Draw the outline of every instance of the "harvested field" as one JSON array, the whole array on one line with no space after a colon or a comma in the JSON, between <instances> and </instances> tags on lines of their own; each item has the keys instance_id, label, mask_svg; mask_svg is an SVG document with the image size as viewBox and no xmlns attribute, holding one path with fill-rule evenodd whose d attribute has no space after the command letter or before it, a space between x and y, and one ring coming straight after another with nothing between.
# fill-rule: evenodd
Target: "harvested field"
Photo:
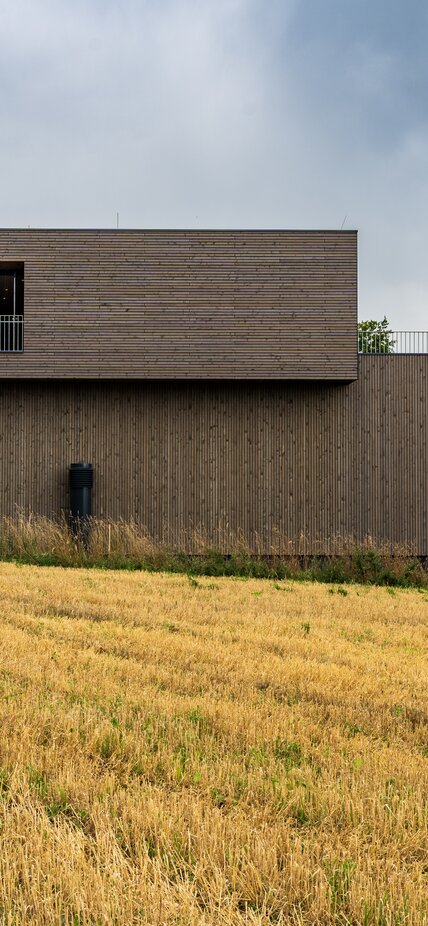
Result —
<instances>
[{"instance_id":1,"label":"harvested field","mask_svg":"<svg viewBox=\"0 0 428 926\"><path fill-rule=\"evenodd\" d=\"M372 926L428 923L428 592L254 580L188 578L177 575L38 568L1 563L0 712L0 924L26 924L192 926L259 924L346 924Z\"/></svg>"}]
</instances>

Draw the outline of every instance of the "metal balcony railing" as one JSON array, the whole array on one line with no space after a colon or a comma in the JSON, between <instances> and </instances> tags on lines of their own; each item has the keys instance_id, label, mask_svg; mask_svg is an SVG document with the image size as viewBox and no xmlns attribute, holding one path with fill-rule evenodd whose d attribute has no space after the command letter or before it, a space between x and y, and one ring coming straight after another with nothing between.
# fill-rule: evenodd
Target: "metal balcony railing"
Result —
<instances>
[{"instance_id":1,"label":"metal balcony railing","mask_svg":"<svg viewBox=\"0 0 428 926\"><path fill-rule=\"evenodd\" d=\"M384 332L358 332L358 347L359 353L366 354L428 354L428 331L388 331Z\"/></svg>"},{"instance_id":2,"label":"metal balcony railing","mask_svg":"<svg viewBox=\"0 0 428 926\"><path fill-rule=\"evenodd\" d=\"M22 315L0 315L0 352L22 352L24 340L24 319Z\"/></svg>"}]
</instances>

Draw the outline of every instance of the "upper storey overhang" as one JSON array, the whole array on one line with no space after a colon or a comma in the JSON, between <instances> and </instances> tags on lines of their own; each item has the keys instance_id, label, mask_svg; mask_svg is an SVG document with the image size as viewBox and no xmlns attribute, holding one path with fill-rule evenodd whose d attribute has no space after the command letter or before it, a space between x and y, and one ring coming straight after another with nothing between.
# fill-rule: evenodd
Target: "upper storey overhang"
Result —
<instances>
[{"instance_id":1,"label":"upper storey overhang","mask_svg":"<svg viewBox=\"0 0 428 926\"><path fill-rule=\"evenodd\" d=\"M22 323L20 313L11 321L11 310L0 312L9 319L3 323L3 340L0 352L0 378L200 379L349 381L357 378L357 233L353 231L272 231L0 230L0 275L5 279L15 267L23 277ZM5 350L13 337L16 351ZM5 282L3 297L11 301Z\"/></svg>"}]
</instances>

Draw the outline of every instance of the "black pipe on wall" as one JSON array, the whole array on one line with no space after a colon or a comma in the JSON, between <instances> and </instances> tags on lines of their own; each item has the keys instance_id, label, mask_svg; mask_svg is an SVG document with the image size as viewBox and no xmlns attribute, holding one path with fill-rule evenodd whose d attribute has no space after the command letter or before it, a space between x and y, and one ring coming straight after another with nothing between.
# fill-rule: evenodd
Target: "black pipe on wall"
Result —
<instances>
[{"instance_id":1,"label":"black pipe on wall","mask_svg":"<svg viewBox=\"0 0 428 926\"><path fill-rule=\"evenodd\" d=\"M89 521L92 511L92 501L93 469L92 464L84 463L72 463L69 468L70 513L71 528L75 534L81 533L84 543L87 544L89 529Z\"/></svg>"}]
</instances>

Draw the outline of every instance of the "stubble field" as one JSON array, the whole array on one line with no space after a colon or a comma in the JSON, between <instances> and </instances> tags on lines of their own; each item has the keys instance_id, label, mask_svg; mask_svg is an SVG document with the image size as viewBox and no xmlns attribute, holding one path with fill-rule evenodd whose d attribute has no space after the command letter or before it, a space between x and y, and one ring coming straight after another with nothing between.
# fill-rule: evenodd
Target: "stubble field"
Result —
<instances>
[{"instance_id":1,"label":"stubble field","mask_svg":"<svg viewBox=\"0 0 428 926\"><path fill-rule=\"evenodd\" d=\"M25 924L197 926L256 924L359 924L380 926L428 923L428 594L414 591L254 580L194 579L175 575L36 568L0 563L0 924Z\"/></svg>"}]
</instances>

